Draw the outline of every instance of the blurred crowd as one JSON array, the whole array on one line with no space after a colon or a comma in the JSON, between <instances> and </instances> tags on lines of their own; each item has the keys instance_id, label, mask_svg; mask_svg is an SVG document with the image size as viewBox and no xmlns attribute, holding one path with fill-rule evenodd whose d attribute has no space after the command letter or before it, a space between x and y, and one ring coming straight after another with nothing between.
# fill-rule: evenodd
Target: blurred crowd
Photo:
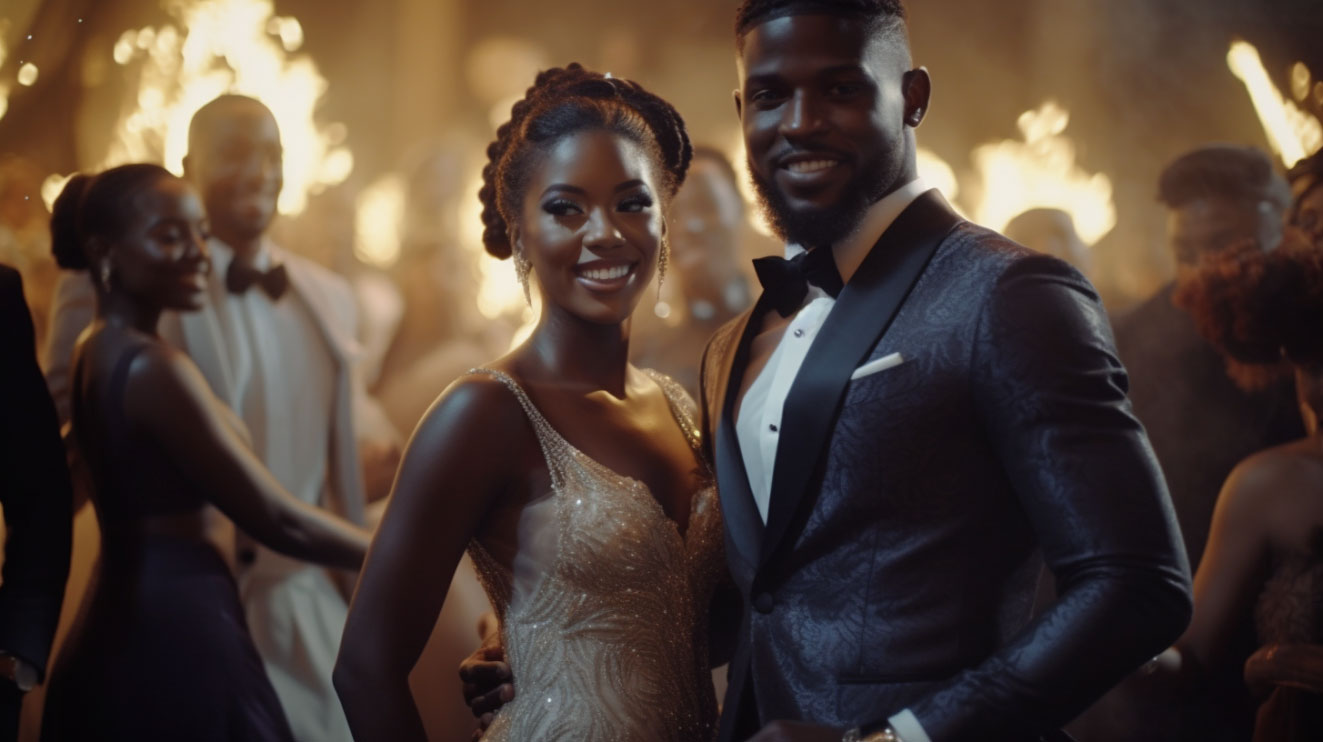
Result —
<instances>
[{"instance_id":1,"label":"blurred crowd","mask_svg":"<svg viewBox=\"0 0 1323 742\"><path fill-rule=\"evenodd\" d=\"M1130 378L1130 397L1165 474L1191 563L1197 571L1195 621L1176 647L1114 692L1072 726L1079 739L1250 739L1277 739L1323 739L1323 438L1317 428L1323 390L1323 154L1306 159L1285 174L1265 153L1245 146L1215 145L1197 148L1169 164L1155 188L1168 220L1167 246L1178 268L1175 278L1147 301L1112 316L1119 351ZM522 319L485 317L475 309L480 275L472 254L459 248L456 202L466 198L462 153L439 149L420 158L410 175L397 261L388 269L373 268L355 257L354 194L345 185L314 196L305 214L292 224L264 223L249 238L261 247L259 286L283 253L293 291L305 280L345 288L357 320L327 332L353 329L341 348L356 430L339 432L337 413L323 414L317 437L344 435L353 441L363 486L353 499L326 482L312 483L302 500L371 528L374 507L389 491L402 443L439 392L464 371L503 353L515 342ZM778 249L753 228L735 166L716 148L697 147L690 175L670 208L670 266L666 285L635 314L631 343L636 364L669 373L697 397L699 359L712 332L751 305L756 295L748 259ZM0 156L0 261L18 272L32 328L29 347L5 346L4 355L40 357L61 422L71 415L72 345L91 319L91 293L98 267L61 271L52 250L52 217L39 197L41 172L19 156ZM310 663L326 674L322 689L297 679L297 667L284 682L273 664L308 665L304 658L280 659L287 632L311 631L333 646L339 627L300 627L273 613L256 612L258 568L266 557L241 539L234 554L250 625L264 655L293 727L325 725L325 710L312 695L329 692L328 660ZM477 618L487 607L470 574L457 580L418 683L438 687L435 697L455 699L455 708L432 708L438 729L467 725L452 669L470 648ZM1006 231L1011 238L1090 272L1090 255L1065 212L1038 208L1013 219ZM251 390L240 389L236 409L254 440L275 451L278 437L300 429L266 420L299 411L254 410ZM0 615L0 652L14 654L41 675L51 639L24 647L6 643L12 620ZM213 197L201 188L215 243L227 218L218 210L248 208L243 196ZM233 134L220 122L191 140L192 169L202 168L200 149ZM222 152L211 166L218 174L228 168L280 168ZM318 588L341 593L329 623L343 620L343 584L328 581ZM26 527L16 520L26 510L5 501L6 518L15 534ZM76 555L96 553L91 531L80 529ZM69 615L83 598L76 580L63 602ZM25 587L11 572L23 566L5 564L5 591ZM347 738L340 724L311 733L320 739ZM294 321L334 325L333 318L315 316ZM18 391L5 376L5 405ZM222 316L218 335L234 342Z\"/></svg>"}]
</instances>

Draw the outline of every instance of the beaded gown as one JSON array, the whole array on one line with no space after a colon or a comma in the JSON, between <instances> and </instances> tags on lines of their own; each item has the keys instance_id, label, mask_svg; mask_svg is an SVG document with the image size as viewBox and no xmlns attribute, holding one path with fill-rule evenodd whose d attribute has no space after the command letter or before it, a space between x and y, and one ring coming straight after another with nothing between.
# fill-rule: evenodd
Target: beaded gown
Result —
<instances>
[{"instance_id":1,"label":"beaded gown","mask_svg":"<svg viewBox=\"0 0 1323 742\"><path fill-rule=\"evenodd\" d=\"M500 371L476 369L502 382L516 397L529 418L544 453L551 479L550 508L557 532L555 556L534 586L526 587L475 540L468 547L482 583L502 624L504 648L516 683L516 698L500 709L483 739L493 742L534 740L588 742L656 740L682 742L713 739L718 710L708 664L707 615L712 593L725 572L722 525L715 485L709 474L693 497L688 529L682 534L642 482L617 474L573 447L546 421L517 382ZM697 456L699 440L694 403L677 383L664 375L648 372L665 393L672 413Z\"/></svg>"}]
</instances>

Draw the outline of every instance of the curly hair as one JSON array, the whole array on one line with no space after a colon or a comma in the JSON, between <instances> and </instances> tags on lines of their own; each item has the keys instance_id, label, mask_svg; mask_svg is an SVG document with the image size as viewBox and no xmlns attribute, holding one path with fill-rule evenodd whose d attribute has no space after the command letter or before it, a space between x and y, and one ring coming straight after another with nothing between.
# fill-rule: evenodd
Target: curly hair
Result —
<instances>
[{"instance_id":1,"label":"curly hair","mask_svg":"<svg viewBox=\"0 0 1323 742\"><path fill-rule=\"evenodd\" d=\"M114 167L94 176L79 173L70 179L54 202L50 222L52 252L60 268L72 270L87 270L90 266L90 257L86 251L86 241L92 237L101 237L113 241L122 236L134 211L132 201L140 193L159 179L178 177L158 165L139 163Z\"/></svg>"},{"instance_id":2,"label":"curly hair","mask_svg":"<svg viewBox=\"0 0 1323 742\"><path fill-rule=\"evenodd\" d=\"M880 29L895 30L905 28L906 12L903 0L744 0L736 12L735 31L737 50L742 52L745 35L753 28L769 21L788 16L816 14L837 16L870 24L874 30Z\"/></svg>"},{"instance_id":3,"label":"curly hair","mask_svg":"<svg viewBox=\"0 0 1323 742\"><path fill-rule=\"evenodd\" d=\"M479 192L484 227L483 242L489 254L502 259L511 255L509 226L516 218L533 164L538 156L564 137L583 131L604 130L620 134L643 146L659 167L663 197L670 199L683 182L692 156L692 148L683 120L673 106L635 82L591 72L574 62L565 67L541 71L523 98L512 106L511 119L497 128L497 139L487 147L488 162L483 170L483 184Z\"/></svg>"},{"instance_id":4,"label":"curly hair","mask_svg":"<svg viewBox=\"0 0 1323 742\"><path fill-rule=\"evenodd\" d=\"M1262 251L1252 240L1204 257L1197 267L1178 280L1172 303L1190 313L1200 334L1224 356L1229 374L1243 389L1258 389L1290 374L1292 364L1315 367L1323 364L1323 252L1298 231L1289 229L1281 245L1271 252Z\"/></svg>"}]
</instances>

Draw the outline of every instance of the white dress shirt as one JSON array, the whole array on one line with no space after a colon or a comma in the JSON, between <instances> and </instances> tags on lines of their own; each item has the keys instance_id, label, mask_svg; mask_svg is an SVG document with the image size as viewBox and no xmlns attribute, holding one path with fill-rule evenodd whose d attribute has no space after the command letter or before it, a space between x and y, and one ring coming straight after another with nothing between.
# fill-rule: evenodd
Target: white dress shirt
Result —
<instances>
[{"instance_id":1,"label":"white dress shirt","mask_svg":"<svg viewBox=\"0 0 1323 742\"><path fill-rule=\"evenodd\" d=\"M754 500L765 524L768 516L772 481L785 401L812 344L837 300L811 283L804 302L793 315L783 318L774 310L750 322L760 322L760 330L753 340L736 412L736 434ZM915 179L879 200L867 210L856 230L832 248L834 260L844 283L848 283L878 239L913 201L931 187L921 179ZM888 719L894 731L904 742L931 742L912 712L906 709ZM801 245L787 244L784 255L788 260L805 251Z\"/></svg>"}]
</instances>

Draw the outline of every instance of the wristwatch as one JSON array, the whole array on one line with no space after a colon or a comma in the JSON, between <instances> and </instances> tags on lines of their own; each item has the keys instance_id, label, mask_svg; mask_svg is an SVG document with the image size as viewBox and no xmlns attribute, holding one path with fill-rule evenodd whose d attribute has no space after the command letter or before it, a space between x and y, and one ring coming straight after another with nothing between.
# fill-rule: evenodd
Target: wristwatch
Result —
<instances>
[{"instance_id":1,"label":"wristwatch","mask_svg":"<svg viewBox=\"0 0 1323 742\"><path fill-rule=\"evenodd\" d=\"M11 681L19 691L24 692L30 691L37 684L37 674L36 669L20 658L6 652L0 651L0 676Z\"/></svg>"},{"instance_id":2,"label":"wristwatch","mask_svg":"<svg viewBox=\"0 0 1323 742\"><path fill-rule=\"evenodd\" d=\"M852 728L846 732L842 739L842 742L903 742L891 727L887 727L879 731L871 733L865 736L859 727Z\"/></svg>"}]
</instances>

